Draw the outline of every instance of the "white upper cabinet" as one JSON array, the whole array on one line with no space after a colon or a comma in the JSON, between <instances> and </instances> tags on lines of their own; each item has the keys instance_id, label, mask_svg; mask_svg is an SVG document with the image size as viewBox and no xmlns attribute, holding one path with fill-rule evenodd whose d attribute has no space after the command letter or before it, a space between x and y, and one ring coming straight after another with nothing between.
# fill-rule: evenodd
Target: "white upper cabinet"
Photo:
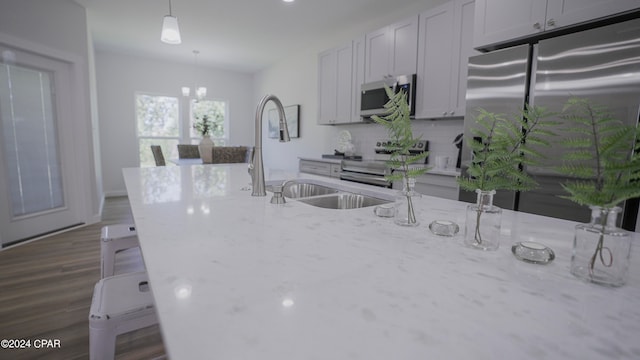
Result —
<instances>
[{"instance_id":1,"label":"white upper cabinet","mask_svg":"<svg viewBox=\"0 0 640 360\"><path fill-rule=\"evenodd\" d=\"M318 54L318 124L331 124L337 118L337 99L336 95L337 79L337 49L331 49Z\"/></svg>"},{"instance_id":2,"label":"white upper cabinet","mask_svg":"<svg viewBox=\"0 0 640 360\"><path fill-rule=\"evenodd\" d=\"M321 52L318 56L318 124L341 124L359 121L359 93L364 73L364 39L358 39L345 45Z\"/></svg>"},{"instance_id":3,"label":"white upper cabinet","mask_svg":"<svg viewBox=\"0 0 640 360\"><path fill-rule=\"evenodd\" d=\"M353 62L352 71L353 69L352 79L353 83L351 116L351 122L361 122L362 120L360 115L361 103L361 86L365 81L365 38L363 35L362 37L353 41Z\"/></svg>"},{"instance_id":4,"label":"white upper cabinet","mask_svg":"<svg viewBox=\"0 0 640 360\"><path fill-rule=\"evenodd\" d=\"M365 82L377 81L393 76L416 73L417 61L418 15L366 34L365 39Z\"/></svg>"},{"instance_id":5,"label":"white upper cabinet","mask_svg":"<svg viewBox=\"0 0 640 360\"><path fill-rule=\"evenodd\" d=\"M353 92L352 75L353 48L351 41L350 43L337 49L337 67L336 100L336 117L334 123L346 123L351 121L351 112Z\"/></svg>"},{"instance_id":6,"label":"white upper cabinet","mask_svg":"<svg viewBox=\"0 0 640 360\"><path fill-rule=\"evenodd\" d=\"M544 31L548 31L640 8L640 0L489 0L476 0L474 48L487 48L491 45L503 43L508 41L530 36Z\"/></svg>"},{"instance_id":7,"label":"white upper cabinet","mask_svg":"<svg viewBox=\"0 0 640 360\"><path fill-rule=\"evenodd\" d=\"M416 108L416 118L433 119L465 116L465 103L468 59L470 55L476 54L472 47L474 12L474 0L454 0L420 14L417 79Z\"/></svg>"},{"instance_id":8,"label":"white upper cabinet","mask_svg":"<svg viewBox=\"0 0 640 360\"><path fill-rule=\"evenodd\" d=\"M548 0L547 5L547 16L545 26L545 30L567 26L631 10L636 9L640 9L640 0Z\"/></svg>"}]
</instances>

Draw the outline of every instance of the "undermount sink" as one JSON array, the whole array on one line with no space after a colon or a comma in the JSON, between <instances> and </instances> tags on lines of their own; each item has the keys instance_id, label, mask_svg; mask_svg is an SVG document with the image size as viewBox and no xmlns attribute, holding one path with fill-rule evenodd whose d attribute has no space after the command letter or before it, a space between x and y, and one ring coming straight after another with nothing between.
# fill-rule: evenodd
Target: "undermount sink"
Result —
<instances>
[{"instance_id":1,"label":"undermount sink","mask_svg":"<svg viewBox=\"0 0 640 360\"><path fill-rule=\"evenodd\" d=\"M334 188L313 183L293 180L286 183L283 189L283 194L285 198L297 199L330 194L334 194L339 192L339 190ZM271 185L267 185L267 190L273 192L273 184L269 184Z\"/></svg>"},{"instance_id":2,"label":"undermount sink","mask_svg":"<svg viewBox=\"0 0 640 360\"><path fill-rule=\"evenodd\" d=\"M322 196L300 199L299 201L313 206L331 209L351 209L367 207L388 203L392 201L359 194L347 193L341 193L339 194Z\"/></svg>"},{"instance_id":3,"label":"undermount sink","mask_svg":"<svg viewBox=\"0 0 640 360\"><path fill-rule=\"evenodd\" d=\"M300 198L304 198L321 195L334 194L339 192L339 190L332 188L316 184L308 183L303 183L291 182L287 183L283 189L283 195L287 198L297 199Z\"/></svg>"},{"instance_id":4,"label":"undermount sink","mask_svg":"<svg viewBox=\"0 0 640 360\"><path fill-rule=\"evenodd\" d=\"M289 181L269 181L266 187L267 191L273 192L276 187L284 184L282 191L284 198L294 199L306 204L318 207L330 209L354 209L378 205L392 202L393 200L384 199L373 196L358 194L332 187L329 185L322 185L313 180L296 179Z\"/></svg>"}]
</instances>

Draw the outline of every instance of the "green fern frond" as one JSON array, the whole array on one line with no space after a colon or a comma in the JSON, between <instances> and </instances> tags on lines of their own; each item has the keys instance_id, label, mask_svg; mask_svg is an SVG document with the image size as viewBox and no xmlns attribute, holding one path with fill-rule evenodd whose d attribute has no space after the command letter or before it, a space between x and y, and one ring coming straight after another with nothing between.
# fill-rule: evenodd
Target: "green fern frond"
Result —
<instances>
[{"instance_id":1,"label":"green fern frond","mask_svg":"<svg viewBox=\"0 0 640 360\"><path fill-rule=\"evenodd\" d=\"M581 138L569 137L560 141L560 144L568 148L589 148L593 147L593 144L592 139L588 138Z\"/></svg>"},{"instance_id":2,"label":"green fern frond","mask_svg":"<svg viewBox=\"0 0 640 360\"><path fill-rule=\"evenodd\" d=\"M537 187L537 183L526 172L522 171L521 165L536 165L543 156L541 151L537 150L534 146L549 146L549 142L544 138L550 136L556 136L551 127L558 121L548 120L553 114L541 107L527 107L525 111L509 121L504 115L491 113L483 109L479 109L475 119L476 126L469 130L472 135L481 138L481 142L469 141L469 147L474 154L473 162L469 165L466 176L457 178L461 188L468 190L480 189L485 191L502 189L519 191L529 190Z\"/></svg>"},{"instance_id":3,"label":"green fern frond","mask_svg":"<svg viewBox=\"0 0 640 360\"><path fill-rule=\"evenodd\" d=\"M582 179L564 182L563 187L569 194L563 197L583 205L592 205L604 207L612 207L623 201L640 195L640 153L638 153L638 136L640 132L637 127L629 126L612 117L610 112L605 106L597 105L586 99L572 98L567 103L564 109L566 113L563 118L573 124L566 130L576 136L562 143L567 147L575 149L564 157L564 165L558 168L559 172ZM595 167L586 167L585 162L595 163Z\"/></svg>"},{"instance_id":4,"label":"green fern frond","mask_svg":"<svg viewBox=\"0 0 640 360\"><path fill-rule=\"evenodd\" d=\"M593 155L591 151L589 150L578 150L574 151L571 151L564 153L562 157L564 160L571 161L578 161L591 160L593 159Z\"/></svg>"},{"instance_id":5,"label":"green fern frond","mask_svg":"<svg viewBox=\"0 0 640 360\"><path fill-rule=\"evenodd\" d=\"M385 105L386 113L382 116L372 116L373 121L387 129L391 144L385 147L391 154L390 159L387 163L394 168L403 170L384 177L391 181L400 180L418 176L428 171L427 167L408 169L409 164L423 160L428 156L428 152L417 154L411 154L410 151L421 137L414 137L412 132L410 115L410 111L405 92L401 91L396 93L385 85L385 90L389 100Z\"/></svg>"}]
</instances>

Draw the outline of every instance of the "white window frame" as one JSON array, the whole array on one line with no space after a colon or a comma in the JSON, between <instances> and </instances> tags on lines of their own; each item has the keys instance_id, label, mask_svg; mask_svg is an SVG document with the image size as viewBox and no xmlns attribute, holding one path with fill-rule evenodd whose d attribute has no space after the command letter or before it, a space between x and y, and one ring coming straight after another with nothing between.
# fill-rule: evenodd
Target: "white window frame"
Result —
<instances>
[{"instance_id":1,"label":"white window frame","mask_svg":"<svg viewBox=\"0 0 640 360\"><path fill-rule=\"evenodd\" d=\"M137 91L134 95L134 124L135 128L138 166L151 166L151 164L141 164L140 153L147 150L141 148L140 144L142 139L176 140L178 144L197 144L201 141L201 136L191 137L191 127L194 122L192 106L194 99L190 97L181 97L157 93L142 91ZM178 100L178 136L155 136L141 135L138 128L137 109L137 96L167 97ZM223 137L212 137L211 139L218 145L228 145L230 137L229 130L229 101L223 99L216 98L212 99L203 99L203 101L216 101L224 103L224 119L223 123L224 129L224 133ZM162 149L166 160L177 156L177 149Z\"/></svg>"}]
</instances>

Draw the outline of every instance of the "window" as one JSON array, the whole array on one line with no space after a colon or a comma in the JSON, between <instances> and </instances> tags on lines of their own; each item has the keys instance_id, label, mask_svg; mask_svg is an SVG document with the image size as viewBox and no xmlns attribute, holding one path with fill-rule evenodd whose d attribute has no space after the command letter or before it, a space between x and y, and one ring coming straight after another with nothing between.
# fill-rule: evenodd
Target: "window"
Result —
<instances>
[{"instance_id":1,"label":"window","mask_svg":"<svg viewBox=\"0 0 640 360\"><path fill-rule=\"evenodd\" d=\"M228 141L228 136L227 131L228 127L227 122L227 107L225 101L217 100L191 100L190 133L190 137L191 143L199 143L201 136L193 127L196 121L206 115L212 120L215 126L211 134L211 138L216 145L225 145Z\"/></svg>"},{"instance_id":2,"label":"window","mask_svg":"<svg viewBox=\"0 0 640 360\"><path fill-rule=\"evenodd\" d=\"M155 166L155 162L150 147L152 145L160 145L163 153L166 159L177 157L177 145L180 140L179 99L174 97L158 96L143 94L138 94L136 97L136 116L140 166Z\"/></svg>"},{"instance_id":3,"label":"window","mask_svg":"<svg viewBox=\"0 0 640 360\"><path fill-rule=\"evenodd\" d=\"M160 145L166 160L178 157L176 144L183 143L199 144L201 138L200 134L193 128L193 123L206 114L216 125L210 136L216 145L225 145L229 143L228 124L228 109L227 102L223 100L204 100L186 99L188 106L183 107L188 109L188 114L181 110L180 98L145 94L136 94L136 124L139 150L140 167L155 166L155 162L149 146L154 145Z\"/></svg>"}]
</instances>

